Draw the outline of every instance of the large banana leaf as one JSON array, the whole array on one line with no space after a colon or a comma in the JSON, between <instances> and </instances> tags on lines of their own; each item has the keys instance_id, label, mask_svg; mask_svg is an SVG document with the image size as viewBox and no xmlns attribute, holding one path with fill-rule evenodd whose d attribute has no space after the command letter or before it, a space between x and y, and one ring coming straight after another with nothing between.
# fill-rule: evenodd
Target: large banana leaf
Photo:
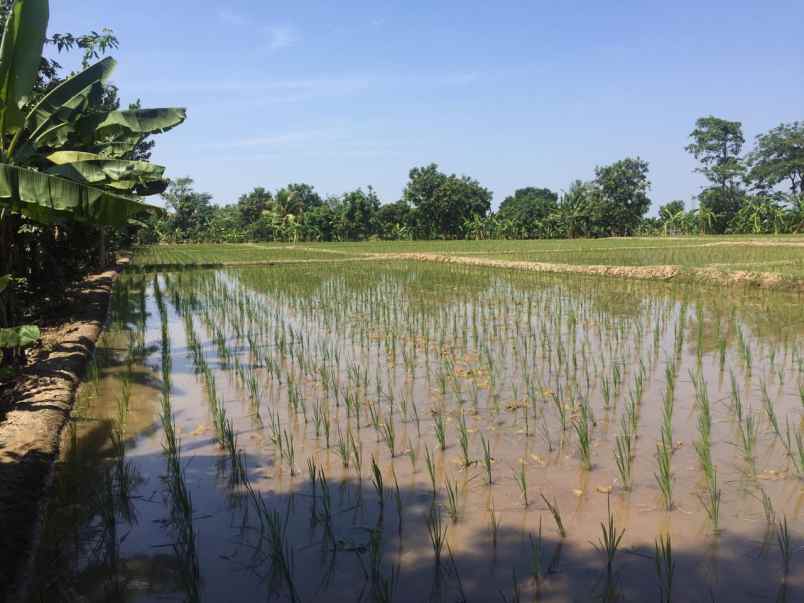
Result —
<instances>
[{"instance_id":1,"label":"large banana leaf","mask_svg":"<svg viewBox=\"0 0 804 603\"><path fill-rule=\"evenodd\" d=\"M41 99L30 111L26 119L26 126L31 131L30 138L35 140L44 132L59 124L71 121L71 116L75 115L83 106L94 92L103 90L98 86L106 81L116 66L116 62L111 57L107 57L62 82Z\"/></svg>"},{"instance_id":2,"label":"large banana leaf","mask_svg":"<svg viewBox=\"0 0 804 603\"><path fill-rule=\"evenodd\" d=\"M162 209L141 203L138 197L117 193L49 174L6 164L0 164L0 206L6 206L40 223L55 223L66 220L78 220L102 225L119 226L126 224L128 220L152 212L158 212Z\"/></svg>"},{"instance_id":3,"label":"large banana leaf","mask_svg":"<svg viewBox=\"0 0 804 603\"><path fill-rule=\"evenodd\" d=\"M97 136L114 138L121 135L125 136L131 133L146 134L164 133L184 122L186 118L186 110L182 108L157 108L153 109L143 109L123 111L114 111L107 114L105 118L96 128Z\"/></svg>"},{"instance_id":4,"label":"large banana leaf","mask_svg":"<svg viewBox=\"0 0 804 603\"><path fill-rule=\"evenodd\" d=\"M162 193L169 183L163 178L164 167L144 161L106 159L96 154L76 151L59 151L48 156L48 160L57 165L48 169L47 173L67 178L79 182L108 187L138 195L149 195Z\"/></svg>"},{"instance_id":5,"label":"large banana leaf","mask_svg":"<svg viewBox=\"0 0 804 603\"><path fill-rule=\"evenodd\" d=\"M23 126L24 118L21 109L27 102L32 91L40 64L49 16L49 0L17 0L10 9L0 47L0 135L18 130Z\"/></svg>"},{"instance_id":6,"label":"large banana leaf","mask_svg":"<svg viewBox=\"0 0 804 603\"><path fill-rule=\"evenodd\" d=\"M164 132L182 123L186 118L186 110L182 108L162 108L94 113L54 126L40 134L34 142L40 147L58 148L65 146L72 146L91 150L106 158L119 158L132 150L144 135Z\"/></svg>"}]
</instances>

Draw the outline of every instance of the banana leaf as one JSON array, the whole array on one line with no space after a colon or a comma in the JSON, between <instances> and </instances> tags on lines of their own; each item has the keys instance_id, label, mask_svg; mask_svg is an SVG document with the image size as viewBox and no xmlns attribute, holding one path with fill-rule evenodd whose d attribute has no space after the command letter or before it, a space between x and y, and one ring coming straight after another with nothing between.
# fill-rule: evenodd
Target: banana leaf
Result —
<instances>
[{"instance_id":1,"label":"banana leaf","mask_svg":"<svg viewBox=\"0 0 804 603\"><path fill-rule=\"evenodd\" d=\"M39 223L50 224L68 220L74 220L102 225L123 226L130 219L154 212L162 212L161 208L143 204L138 197L112 192L93 186L76 182L54 175L6 164L0 164L0 206L5 206Z\"/></svg>"},{"instance_id":2,"label":"banana leaf","mask_svg":"<svg viewBox=\"0 0 804 603\"><path fill-rule=\"evenodd\" d=\"M19 130L24 125L24 117L21 109L29 100L40 65L49 17L49 0L17 0L11 7L7 19L0 48L0 135Z\"/></svg>"},{"instance_id":3,"label":"banana leaf","mask_svg":"<svg viewBox=\"0 0 804 603\"><path fill-rule=\"evenodd\" d=\"M44 132L56 125L71 121L71 117L81 109L94 94L102 93L102 84L108 79L117 64L111 57L107 57L66 80L54 88L33 107L26 118L26 125L31 132L30 136L34 141Z\"/></svg>"},{"instance_id":4,"label":"banana leaf","mask_svg":"<svg viewBox=\"0 0 804 603\"><path fill-rule=\"evenodd\" d=\"M143 136L164 132L183 123L186 118L186 110L182 108L165 108L161 109L143 109L127 111L114 111L103 113L95 113L78 117L69 122L58 124L42 132L34 142L40 147L58 148L68 146L89 150L107 158L120 158L133 149Z\"/></svg>"},{"instance_id":5,"label":"banana leaf","mask_svg":"<svg viewBox=\"0 0 804 603\"><path fill-rule=\"evenodd\" d=\"M106 115L104 120L97 125L96 132L98 136L115 138L120 135L127 135L131 133L142 134L153 134L166 132L184 122L186 118L186 108L153 108L110 112Z\"/></svg>"},{"instance_id":6,"label":"banana leaf","mask_svg":"<svg viewBox=\"0 0 804 603\"><path fill-rule=\"evenodd\" d=\"M40 329L34 325L22 325L22 326L7 328L0 328L0 349L7 348L22 348L30 346L38 340L41 336Z\"/></svg>"}]
</instances>

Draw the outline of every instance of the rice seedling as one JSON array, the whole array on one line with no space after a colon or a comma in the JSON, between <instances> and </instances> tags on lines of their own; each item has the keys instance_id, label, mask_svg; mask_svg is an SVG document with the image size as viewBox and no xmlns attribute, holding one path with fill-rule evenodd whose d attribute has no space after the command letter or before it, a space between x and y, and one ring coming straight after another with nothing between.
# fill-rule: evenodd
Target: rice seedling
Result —
<instances>
[{"instance_id":1,"label":"rice seedling","mask_svg":"<svg viewBox=\"0 0 804 603\"><path fill-rule=\"evenodd\" d=\"M659 601L662 603L672 603L672 593L673 579L675 571L675 562L672 556L672 547L670 534L665 535L660 535L655 542L655 560L657 575L659 583Z\"/></svg>"},{"instance_id":2,"label":"rice seedling","mask_svg":"<svg viewBox=\"0 0 804 603\"><path fill-rule=\"evenodd\" d=\"M283 521L278 511L273 511L265 514L264 518L267 529L268 550L271 563L273 581L280 579L287 588L290 600L295 603L299 598L293 575L294 555L287 536L287 520Z\"/></svg>"},{"instance_id":3,"label":"rice seedling","mask_svg":"<svg viewBox=\"0 0 804 603\"><path fill-rule=\"evenodd\" d=\"M339 426L337 435L338 437L336 444L336 451L342 463L343 469L348 469L351 457L350 444L348 437L344 438Z\"/></svg>"},{"instance_id":4,"label":"rice seedling","mask_svg":"<svg viewBox=\"0 0 804 603\"><path fill-rule=\"evenodd\" d=\"M363 456L362 451L362 444L360 440L355 438L351 428L348 432L349 445L352 455L355 470L357 474L358 480L362 480L362 460Z\"/></svg>"},{"instance_id":5,"label":"rice seedling","mask_svg":"<svg viewBox=\"0 0 804 603\"><path fill-rule=\"evenodd\" d=\"M760 486L759 490L760 496L760 501L762 505L767 526L776 526L776 513L772 501L765 491Z\"/></svg>"},{"instance_id":6,"label":"rice seedling","mask_svg":"<svg viewBox=\"0 0 804 603\"><path fill-rule=\"evenodd\" d=\"M435 496L437 490L436 481L436 471L434 462L431 454L429 448L425 444L425 460L431 482L433 496Z\"/></svg>"},{"instance_id":7,"label":"rice seedling","mask_svg":"<svg viewBox=\"0 0 804 603\"><path fill-rule=\"evenodd\" d=\"M782 563L782 570L785 577L789 576L793 548L787 520L785 515L782 520L777 525L777 542L779 546Z\"/></svg>"},{"instance_id":8,"label":"rice seedling","mask_svg":"<svg viewBox=\"0 0 804 603\"><path fill-rule=\"evenodd\" d=\"M499 529L501 525L501 519L495 511L494 503L492 497L491 499L489 509L489 520L491 532L492 540L492 545L496 550Z\"/></svg>"},{"instance_id":9,"label":"rice seedling","mask_svg":"<svg viewBox=\"0 0 804 603\"><path fill-rule=\"evenodd\" d=\"M381 426L384 438L392 458L396 457L396 432L392 416L390 416L383 422Z\"/></svg>"},{"instance_id":10,"label":"rice seedling","mask_svg":"<svg viewBox=\"0 0 804 603\"><path fill-rule=\"evenodd\" d=\"M371 459L372 485L374 486L378 499L381 511L384 507L384 485L382 473L378 465L374 456L372 455Z\"/></svg>"},{"instance_id":11,"label":"rice seedling","mask_svg":"<svg viewBox=\"0 0 804 603\"><path fill-rule=\"evenodd\" d=\"M665 438L664 432L661 436L661 441L656 444L658 473L655 474L655 478L659 487L664 503L665 509L669 511L673 509L672 488L672 484L673 478L671 470L671 446Z\"/></svg>"},{"instance_id":12,"label":"rice seedling","mask_svg":"<svg viewBox=\"0 0 804 603\"><path fill-rule=\"evenodd\" d=\"M531 548L531 572L533 577L537 584L541 582L543 575L542 559L543 551L541 514L539 517L539 525L537 537L534 539L533 535L529 533L529 537Z\"/></svg>"},{"instance_id":13,"label":"rice seedling","mask_svg":"<svg viewBox=\"0 0 804 603\"><path fill-rule=\"evenodd\" d=\"M602 378L602 394L603 398L604 408L608 409L611 405L611 387L609 381L608 376L604 375Z\"/></svg>"},{"instance_id":14,"label":"rice seedling","mask_svg":"<svg viewBox=\"0 0 804 603\"><path fill-rule=\"evenodd\" d=\"M321 493L321 511L317 514L316 519L325 525L328 531L330 530L332 515L332 504L328 481L322 467L321 469L319 466L318 482Z\"/></svg>"},{"instance_id":15,"label":"rice seedling","mask_svg":"<svg viewBox=\"0 0 804 603\"><path fill-rule=\"evenodd\" d=\"M481 444L483 452L483 463L486 473L486 480L488 485L492 485L492 468L493 458L491 454L490 446L488 442L485 437L481 433Z\"/></svg>"},{"instance_id":16,"label":"rice seedling","mask_svg":"<svg viewBox=\"0 0 804 603\"><path fill-rule=\"evenodd\" d=\"M325 439L325 444L327 449L329 449L331 445L331 420L329 408L329 404L323 404L323 412L321 416Z\"/></svg>"},{"instance_id":17,"label":"rice seedling","mask_svg":"<svg viewBox=\"0 0 804 603\"><path fill-rule=\"evenodd\" d=\"M398 522L398 528L401 534L403 518L403 506L402 497L397 478L393 465L391 467L391 472L394 484L394 491L395 505L397 510Z\"/></svg>"},{"instance_id":18,"label":"rice seedling","mask_svg":"<svg viewBox=\"0 0 804 603\"><path fill-rule=\"evenodd\" d=\"M408 441L407 455L410 461L411 465L411 472L415 474L417 471L417 460L418 450L410 438Z\"/></svg>"},{"instance_id":19,"label":"rice seedling","mask_svg":"<svg viewBox=\"0 0 804 603\"><path fill-rule=\"evenodd\" d=\"M441 450L446 450L446 432L445 419L443 415L439 412L434 415L434 422L435 434L437 442Z\"/></svg>"},{"instance_id":20,"label":"rice seedling","mask_svg":"<svg viewBox=\"0 0 804 603\"><path fill-rule=\"evenodd\" d=\"M632 465L633 457L631 439L625 435L620 435L616 437L615 459L618 472L622 484L622 488L627 491L631 489L632 483Z\"/></svg>"},{"instance_id":21,"label":"rice seedling","mask_svg":"<svg viewBox=\"0 0 804 603\"><path fill-rule=\"evenodd\" d=\"M414 418L416 424L417 432L418 437L421 438L421 424L419 412L415 400L411 400L411 405L413 410Z\"/></svg>"},{"instance_id":22,"label":"rice seedling","mask_svg":"<svg viewBox=\"0 0 804 603\"><path fill-rule=\"evenodd\" d=\"M458 421L458 439L462 454L464 467L469 467L473 462L470 456L469 449L469 435L465 417L465 413L461 412Z\"/></svg>"},{"instance_id":23,"label":"rice seedling","mask_svg":"<svg viewBox=\"0 0 804 603\"><path fill-rule=\"evenodd\" d=\"M719 519L721 496L721 491L718 485L717 474L716 470L713 465L707 472L707 488L704 495L699 498L712 525L713 533L719 533Z\"/></svg>"},{"instance_id":24,"label":"rice seedling","mask_svg":"<svg viewBox=\"0 0 804 603\"><path fill-rule=\"evenodd\" d=\"M551 503L543 493L539 493L542 499L548 508L556 524L559 534L563 540L566 536L566 532L558 506L555 497Z\"/></svg>"},{"instance_id":25,"label":"rice seedling","mask_svg":"<svg viewBox=\"0 0 804 603\"><path fill-rule=\"evenodd\" d=\"M121 433L125 433L125 428L127 421L129 410L131 395L131 380L130 373L124 373L121 379L121 392L117 399L117 407L118 411L117 426Z\"/></svg>"},{"instance_id":26,"label":"rice seedling","mask_svg":"<svg viewBox=\"0 0 804 603\"><path fill-rule=\"evenodd\" d=\"M291 476L296 476L295 457L295 449L293 433L286 430L284 432L284 447L286 459Z\"/></svg>"},{"instance_id":27,"label":"rice seedling","mask_svg":"<svg viewBox=\"0 0 804 603\"><path fill-rule=\"evenodd\" d=\"M753 473L755 470L755 460L754 449L757 437L758 425L750 408L739 424L738 429L739 440L744 460L749 466Z\"/></svg>"},{"instance_id":28,"label":"rice seedling","mask_svg":"<svg viewBox=\"0 0 804 603\"><path fill-rule=\"evenodd\" d=\"M322 404L321 400L317 400L313 406L313 421L315 436L316 440L320 437L323 421L323 415Z\"/></svg>"},{"instance_id":29,"label":"rice seedling","mask_svg":"<svg viewBox=\"0 0 804 603\"><path fill-rule=\"evenodd\" d=\"M611 511L609 498L607 501L607 523L601 523L602 535L598 542L595 546L599 551L604 553L606 561L606 568L607 582L610 583L613 576L613 567L616 555L625 532L624 529L618 532L615 522L615 517Z\"/></svg>"},{"instance_id":30,"label":"rice seedling","mask_svg":"<svg viewBox=\"0 0 804 603\"><path fill-rule=\"evenodd\" d=\"M448 514L453 521L457 521L459 516L459 509L460 491L457 483L450 480L448 476L445 478L447 494L447 510Z\"/></svg>"},{"instance_id":31,"label":"rice seedling","mask_svg":"<svg viewBox=\"0 0 804 603\"><path fill-rule=\"evenodd\" d=\"M551 392L551 399L558 413L559 418L562 432L566 431L568 427L568 420L567 409L560 397L560 394L555 392Z\"/></svg>"},{"instance_id":32,"label":"rice seedling","mask_svg":"<svg viewBox=\"0 0 804 603\"><path fill-rule=\"evenodd\" d=\"M318 468L314 458L308 457L306 463L308 471L308 480L310 484L311 490L311 494L313 501L313 511L315 514L315 509L317 489L316 486L317 482Z\"/></svg>"},{"instance_id":33,"label":"rice seedling","mask_svg":"<svg viewBox=\"0 0 804 603\"><path fill-rule=\"evenodd\" d=\"M589 417L590 411L587 402L580 403L580 412L577 419L573 424L578 438L578 448L582 466L587 471L592 469L591 454L591 426Z\"/></svg>"},{"instance_id":34,"label":"rice seedling","mask_svg":"<svg viewBox=\"0 0 804 603\"><path fill-rule=\"evenodd\" d=\"M520 462L518 470L515 471L514 477L522 496L523 506L527 508L529 506L527 478L525 468L525 462Z\"/></svg>"}]
</instances>

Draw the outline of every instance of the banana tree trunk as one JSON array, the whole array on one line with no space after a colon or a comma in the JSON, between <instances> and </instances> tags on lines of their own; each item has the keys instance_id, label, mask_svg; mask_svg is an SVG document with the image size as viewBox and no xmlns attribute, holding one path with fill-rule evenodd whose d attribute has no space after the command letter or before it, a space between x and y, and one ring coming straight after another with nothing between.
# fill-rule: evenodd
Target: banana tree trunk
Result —
<instances>
[{"instance_id":1,"label":"banana tree trunk","mask_svg":"<svg viewBox=\"0 0 804 603\"><path fill-rule=\"evenodd\" d=\"M11 274L15 273L17 251L16 246L17 231L19 226L19 220L17 215L12 215L7 209L1 209L0 214L0 275ZM0 295L0 327L8 326L12 323L14 316L13 292L12 287L7 287Z\"/></svg>"},{"instance_id":2,"label":"banana tree trunk","mask_svg":"<svg viewBox=\"0 0 804 603\"><path fill-rule=\"evenodd\" d=\"M99 229L98 244L98 268L104 268L107 263L106 233L105 229L102 225Z\"/></svg>"}]
</instances>

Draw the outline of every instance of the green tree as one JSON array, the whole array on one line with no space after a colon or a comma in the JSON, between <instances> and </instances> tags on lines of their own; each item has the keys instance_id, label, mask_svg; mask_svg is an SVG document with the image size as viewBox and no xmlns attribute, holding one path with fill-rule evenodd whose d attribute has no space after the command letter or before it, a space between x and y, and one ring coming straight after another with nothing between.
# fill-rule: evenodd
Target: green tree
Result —
<instances>
[{"instance_id":1,"label":"green tree","mask_svg":"<svg viewBox=\"0 0 804 603\"><path fill-rule=\"evenodd\" d=\"M592 183L576 180L571 183L569 188L561 197L557 213L557 219L559 235L567 238L588 237L596 235L596 226L601 220L600 212L602 205L598 202L599 190Z\"/></svg>"},{"instance_id":2,"label":"green tree","mask_svg":"<svg viewBox=\"0 0 804 603\"><path fill-rule=\"evenodd\" d=\"M262 215L271 205L273 201L273 197L269 191L262 187L256 187L250 192L240 196L237 202L237 212L239 216L239 228L249 231L256 222L260 219Z\"/></svg>"},{"instance_id":3,"label":"green tree","mask_svg":"<svg viewBox=\"0 0 804 603\"><path fill-rule=\"evenodd\" d=\"M219 207L213 205L210 212L205 215L204 219L208 219L204 237L216 242L235 243L243 242L247 240L247 235L251 235L251 230L247 231L242 227L241 220L241 214L237 205L230 205Z\"/></svg>"},{"instance_id":4,"label":"green tree","mask_svg":"<svg viewBox=\"0 0 804 603\"><path fill-rule=\"evenodd\" d=\"M380 205L380 201L374 190L369 186L367 193L360 189L344 194L340 200L339 207L337 213L335 233L338 240L363 240L375 233L375 217Z\"/></svg>"},{"instance_id":5,"label":"green tree","mask_svg":"<svg viewBox=\"0 0 804 603\"><path fill-rule=\"evenodd\" d=\"M741 122L726 120L712 116L697 119L695 128L690 135L692 142L685 148L702 164L695 170L704 175L711 184L703 190L699 196L699 205L708 207L714 215L713 228L716 233L724 233L730 222L739 210L744 198L744 193L741 188L741 182L746 170L741 155L744 139Z\"/></svg>"},{"instance_id":6,"label":"green tree","mask_svg":"<svg viewBox=\"0 0 804 603\"><path fill-rule=\"evenodd\" d=\"M430 237L455 238L463 236L462 225L475 214L483 218L490 211L492 194L475 180L465 176L447 175L439 171L436 163L427 166L413 168L409 174L409 180L403 194L403 200L415 207L417 211L417 229L423 236Z\"/></svg>"},{"instance_id":7,"label":"green tree","mask_svg":"<svg viewBox=\"0 0 804 603\"><path fill-rule=\"evenodd\" d=\"M276 192L275 203L277 211L283 215L292 214L298 216L311 209L321 206L323 202L321 198L311 185L300 183L292 183Z\"/></svg>"},{"instance_id":8,"label":"green tree","mask_svg":"<svg viewBox=\"0 0 804 603\"><path fill-rule=\"evenodd\" d=\"M162 195L167 205L172 211L167 220L169 231L169 237L178 241L198 241L210 238L210 225L215 210L211 202L212 198L210 194L196 192L193 188L193 181L189 176L171 181L169 187Z\"/></svg>"},{"instance_id":9,"label":"green tree","mask_svg":"<svg viewBox=\"0 0 804 603\"><path fill-rule=\"evenodd\" d=\"M558 194L546 188L527 187L516 190L513 195L505 198L501 204L497 214L498 219L512 222L516 235L525 238L546 237L546 218L558 209Z\"/></svg>"},{"instance_id":10,"label":"green tree","mask_svg":"<svg viewBox=\"0 0 804 603\"><path fill-rule=\"evenodd\" d=\"M794 122L787 124L781 124L768 132L757 136L755 149L747 156L750 167L749 177L759 189L770 189L787 181L791 195L798 196L804 194L804 122Z\"/></svg>"},{"instance_id":11,"label":"green tree","mask_svg":"<svg viewBox=\"0 0 804 603\"><path fill-rule=\"evenodd\" d=\"M394 240L401 238L407 238L415 222L415 217L413 208L404 200L400 200L396 202L384 204L380 206L376 213L375 218L378 233L382 238Z\"/></svg>"},{"instance_id":12,"label":"green tree","mask_svg":"<svg viewBox=\"0 0 804 603\"><path fill-rule=\"evenodd\" d=\"M783 203L779 195L760 194L748 196L732 220L729 228L730 232L745 234L777 234L785 228L786 217Z\"/></svg>"},{"instance_id":13,"label":"green tree","mask_svg":"<svg viewBox=\"0 0 804 603\"><path fill-rule=\"evenodd\" d=\"M649 163L637 157L624 159L607 166L596 167L594 184L598 191L595 200L599 205L596 212L595 231L601 235L630 235L635 232L651 204L648 194L650 183L648 177Z\"/></svg>"}]
</instances>

